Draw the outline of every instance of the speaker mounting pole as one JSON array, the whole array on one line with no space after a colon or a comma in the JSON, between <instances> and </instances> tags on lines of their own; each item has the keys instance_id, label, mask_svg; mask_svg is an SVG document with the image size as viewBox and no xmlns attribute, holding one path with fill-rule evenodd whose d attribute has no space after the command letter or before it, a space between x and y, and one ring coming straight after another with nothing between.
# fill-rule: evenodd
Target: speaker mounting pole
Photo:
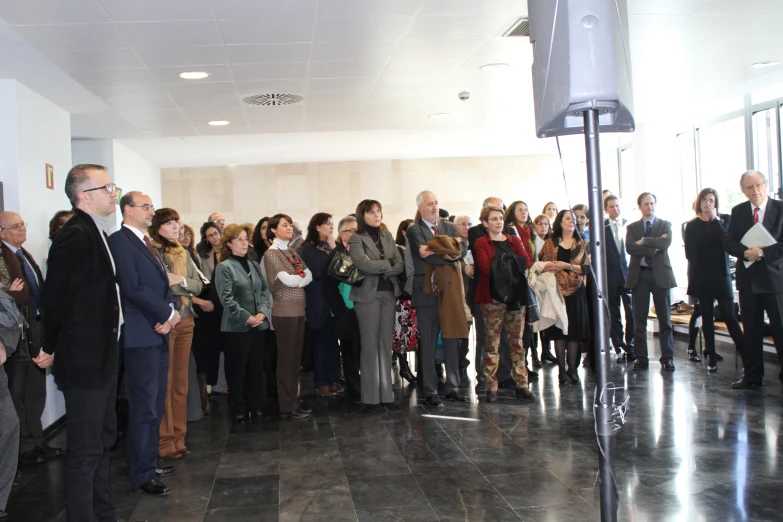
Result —
<instances>
[{"instance_id":1,"label":"speaker mounting pole","mask_svg":"<svg viewBox=\"0 0 783 522\"><path fill-rule=\"evenodd\" d=\"M600 475L600 510L602 522L617 522L618 498L614 470L615 437L614 404L605 402L609 396L614 397L613 390L609 394L605 393L610 382L611 350L609 343L609 322L605 293L607 276L603 243L605 238L599 143L599 110L594 108L583 112L588 190L591 257L595 283L589 291L592 302L594 326L593 333L597 339L595 346L595 358L597 374L597 382L594 400L594 410L596 433L600 451L599 469Z\"/></svg>"}]
</instances>

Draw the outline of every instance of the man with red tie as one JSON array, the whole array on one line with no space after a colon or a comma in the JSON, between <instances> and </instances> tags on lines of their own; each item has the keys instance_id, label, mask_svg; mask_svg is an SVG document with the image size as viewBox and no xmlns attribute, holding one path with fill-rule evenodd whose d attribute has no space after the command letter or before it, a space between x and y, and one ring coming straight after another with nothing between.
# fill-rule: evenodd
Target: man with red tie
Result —
<instances>
[{"instance_id":1,"label":"man with red tie","mask_svg":"<svg viewBox=\"0 0 783 522\"><path fill-rule=\"evenodd\" d=\"M764 311L768 315L771 329L779 359L783 362L783 202L767 197L767 180L761 172L749 171L741 174L740 183L743 192L749 200L732 208L731 219L725 242L725 248L728 254L737 258L736 282L744 331L744 343L741 351L744 373L740 380L731 385L736 389L756 389L761 386L764 374L763 353L764 323ZM769 246L747 245L742 243L744 236L757 223L761 223L777 242ZM752 261L746 268L744 261ZM783 371L778 378L783 382Z\"/></svg>"}]
</instances>

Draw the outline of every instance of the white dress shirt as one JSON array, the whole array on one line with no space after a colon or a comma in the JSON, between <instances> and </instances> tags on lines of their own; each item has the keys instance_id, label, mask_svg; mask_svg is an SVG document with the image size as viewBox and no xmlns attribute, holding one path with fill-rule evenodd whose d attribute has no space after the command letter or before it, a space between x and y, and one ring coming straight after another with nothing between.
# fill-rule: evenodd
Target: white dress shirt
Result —
<instances>
[{"instance_id":1,"label":"white dress shirt","mask_svg":"<svg viewBox=\"0 0 783 522\"><path fill-rule=\"evenodd\" d=\"M758 215L758 223L763 223L764 218L769 199L770 198L766 198L764 202L757 208L759 208ZM751 202L751 218L753 215L755 207L756 208Z\"/></svg>"}]
</instances>

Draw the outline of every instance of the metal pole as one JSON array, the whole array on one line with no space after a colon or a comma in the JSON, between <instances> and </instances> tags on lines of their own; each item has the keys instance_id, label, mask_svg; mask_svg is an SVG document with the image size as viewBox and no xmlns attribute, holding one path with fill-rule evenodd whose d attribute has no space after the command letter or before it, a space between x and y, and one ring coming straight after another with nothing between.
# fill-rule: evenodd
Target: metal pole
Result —
<instances>
[{"instance_id":1,"label":"metal pole","mask_svg":"<svg viewBox=\"0 0 783 522\"><path fill-rule=\"evenodd\" d=\"M603 201L600 163L598 110L592 109L584 112L584 126L588 183L590 243L592 262L595 279L591 293L594 324L593 331L597 338L595 344L595 358L597 373L597 386L595 395L594 412L596 419L597 438L600 451L601 522L616 522L617 518L618 501L614 477L614 450L615 440L613 427L612 410L600 400L610 378L610 368L609 321L605 299L606 279L606 265L603 245L604 239L604 224Z\"/></svg>"}]
</instances>

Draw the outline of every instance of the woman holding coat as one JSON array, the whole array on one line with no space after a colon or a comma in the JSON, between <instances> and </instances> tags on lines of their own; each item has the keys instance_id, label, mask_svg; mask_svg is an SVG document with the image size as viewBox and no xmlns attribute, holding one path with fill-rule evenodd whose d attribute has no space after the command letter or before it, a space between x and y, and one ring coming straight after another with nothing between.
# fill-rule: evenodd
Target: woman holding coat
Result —
<instances>
[{"instance_id":1,"label":"woman holding coat","mask_svg":"<svg viewBox=\"0 0 783 522\"><path fill-rule=\"evenodd\" d=\"M396 303L396 298L402 294L397 276L403 271L404 265L394 239L382 221L382 205L376 200L363 200L357 207L356 212L358 233L352 235L349 242L351 260L364 276L361 286L352 288L350 298L353 302L359 323L361 339L361 355L360 359L362 402L369 413L382 413L386 411L397 411L401 408L394 403L391 378L391 362Z\"/></svg>"},{"instance_id":2,"label":"woman holding coat","mask_svg":"<svg viewBox=\"0 0 783 522\"><path fill-rule=\"evenodd\" d=\"M264 392L264 331L270 327L271 301L265 276L258 263L248 258L249 243L247 231L242 225L230 224L223 232L221 243L220 262L215 269L215 282L223 310L221 328L226 340L225 359L226 378L229 390L229 404L235 423L244 424L249 413L258 420L266 419Z\"/></svg>"}]
</instances>

